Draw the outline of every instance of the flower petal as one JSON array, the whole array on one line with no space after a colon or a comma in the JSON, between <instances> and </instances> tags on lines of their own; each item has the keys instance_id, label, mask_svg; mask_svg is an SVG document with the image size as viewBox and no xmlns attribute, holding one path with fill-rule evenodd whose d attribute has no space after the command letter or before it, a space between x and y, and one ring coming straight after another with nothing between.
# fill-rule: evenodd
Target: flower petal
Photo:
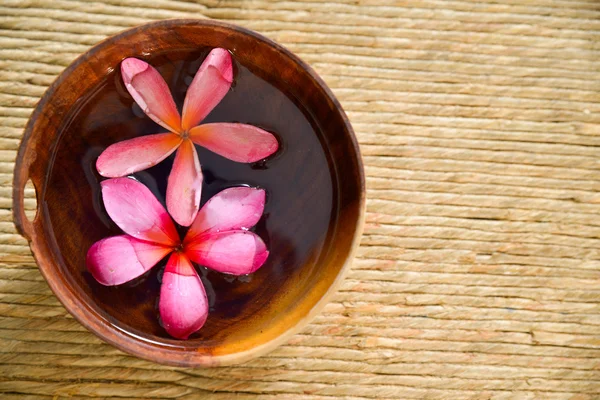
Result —
<instances>
[{"instance_id":1,"label":"flower petal","mask_svg":"<svg viewBox=\"0 0 600 400\"><path fill-rule=\"evenodd\" d=\"M107 180L101 182L104 206L112 220L124 231L135 238L169 246L176 246L180 241L178 233L171 219L164 208L147 187L141 183L131 178L116 178Z\"/></svg>"},{"instance_id":2,"label":"flower petal","mask_svg":"<svg viewBox=\"0 0 600 400\"><path fill-rule=\"evenodd\" d=\"M203 178L199 163L198 156L193 144L190 140L185 140L180 146L177 152L172 169L169 176L168 181L166 197L166 203L170 214L177 223L183 226L189 226L197 215L200 203Z\"/></svg>"},{"instance_id":3,"label":"flower petal","mask_svg":"<svg viewBox=\"0 0 600 400\"><path fill-rule=\"evenodd\" d=\"M113 144L106 148L99 157L96 164L97 169L100 175L107 177L121 177L146 169L155 165L162 161L175 151L180 144L182 140L179 136L171 133L164 133L138 137Z\"/></svg>"},{"instance_id":4,"label":"flower petal","mask_svg":"<svg viewBox=\"0 0 600 400\"><path fill-rule=\"evenodd\" d=\"M185 247L185 254L193 261L197 263L220 272L236 275L242 275L252 273L262 266L268 257L269 253L264 243L260 237L252 232L246 231L231 231L227 232L213 233L203 235Z\"/></svg>"},{"instance_id":5,"label":"flower petal","mask_svg":"<svg viewBox=\"0 0 600 400\"><path fill-rule=\"evenodd\" d=\"M169 247L139 240L127 235L122 235L103 239L93 244L88 251L86 259L86 265L88 269L97 281L102 284L107 286L118 285L129 281L138 277L154 266L154 265L172 251Z\"/></svg>"},{"instance_id":6,"label":"flower petal","mask_svg":"<svg viewBox=\"0 0 600 400\"><path fill-rule=\"evenodd\" d=\"M222 99L228 92L233 79L232 62L230 53L226 49L214 48L209 54L197 72L187 92L183 108L182 128L186 131L199 124Z\"/></svg>"},{"instance_id":7,"label":"flower petal","mask_svg":"<svg viewBox=\"0 0 600 400\"><path fill-rule=\"evenodd\" d=\"M209 309L207 296L202 282L187 257L181 253L176 252L171 255L163 275L159 303L159 310L163 326L170 335L179 339L187 339L189 335L200 329L204 324L207 318Z\"/></svg>"},{"instance_id":8,"label":"flower petal","mask_svg":"<svg viewBox=\"0 0 600 400\"><path fill-rule=\"evenodd\" d=\"M121 62L121 71L123 80L127 89L135 101L148 116L158 124L171 131L177 133L181 131L181 119L167 84L157 70L144 61L133 58L127 58Z\"/></svg>"},{"instance_id":9,"label":"flower petal","mask_svg":"<svg viewBox=\"0 0 600 400\"><path fill-rule=\"evenodd\" d=\"M247 187L233 187L223 190L214 196L202 207L184 239L184 243L189 243L193 241L200 235L206 232L222 232L226 231L248 229L254 226L259 220L263 213L265 202L265 190Z\"/></svg>"},{"instance_id":10,"label":"flower petal","mask_svg":"<svg viewBox=\"0 0 600 400\"><path fill-rule=\"evenodd\" d=\"M246 163L255 162L265 158L276 152L279 145L277 140L274 135L266 131L251 125L236 123L212 123L205 124L192 128L189 133L189 137L193 142L206 148L224 157L237 162L242 162Z\"/></svg>"}]
</instances>

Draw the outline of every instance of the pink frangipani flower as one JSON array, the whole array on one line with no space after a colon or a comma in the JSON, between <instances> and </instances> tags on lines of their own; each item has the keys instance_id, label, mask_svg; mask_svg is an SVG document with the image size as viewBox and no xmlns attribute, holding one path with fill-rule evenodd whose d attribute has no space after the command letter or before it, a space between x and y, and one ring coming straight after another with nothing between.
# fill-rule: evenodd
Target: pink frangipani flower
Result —
<instances>
[{"instance_id":1,"label":"pink frangipani flower","mask_svg":"<svg viewBox=\"0 0 600 400\"><path fill-rule=\"evenodd\" d=\"M255 225L262 216L265 202L265 190L246 187L234 187L226 189L211 198L198 213L182 241L173 222L162 205L145 185L131 178L118 178L102 181L102 195L105 207L112 219L126 234L103 239L93 244L87 253L86 266L98 283L108 286L123 284L142 275L166 256L170 254L162 279L159 304L160 317L167 332L175 338L185 339L204 325L208 315L208 302L205 290L192 262L226 274L240 275L252 273L262 266L268 257L269 253L262 239L248 229Z\"/></svg>"},{"instance_id":2,"label":"pink frangipani flower","mask_svg":"<svg viewBox=\"0 0 600 400\"><path fill-rule=\"evenodd\" d=\"M96 166L102 176L111 178L122 177L158 164L177 150L172 170L168 179L166 198L167 209L175 221L182 226L189 226L196 216L199 207L203 178L197 153L194 147L195 143L233 161L249 163L259 161L274 153L278 148L278 141L272 134L254 126L238 123L215 123L199 124L222 99L230 89L233 79L232 60L228 50L217 48L211 51L197 72L187 91L181 117L167 85L156 69L145 62L134 58L126 58L121 64L122 77L127 89L135 101L150 118L170 132L142 136L110 145L98 158Z\"/></svg>"}]
</instances>

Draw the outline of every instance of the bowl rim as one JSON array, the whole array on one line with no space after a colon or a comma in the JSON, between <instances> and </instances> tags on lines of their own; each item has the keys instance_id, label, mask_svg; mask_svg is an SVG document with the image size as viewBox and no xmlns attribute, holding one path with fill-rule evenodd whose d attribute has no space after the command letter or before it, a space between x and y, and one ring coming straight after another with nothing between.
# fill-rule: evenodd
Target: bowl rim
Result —
<instances>
[{"instance_id":1,"label":"bowl rim","mask_svg":"<svg viewBox=\"0 0 600 400\"><path fill-rule=\"evenodd\" d=\"M55 295L71 315L88 330L106 342L126 353L160 364L184 367L205 367L237 364L265 354L282 344L307 325L330 300L349 270L357 251L364 227L366 208L365 173L359 146L353 129L345 112L331 90L312 68L297 56L283 46L268 38L247 28L225 22L206 19L168 19L144 24L124 30L101 41L76 58L54 81L45 92L32 113L26 125L16 158L13 182L13 220L18 231L28 242L39 269ZM158 349L145 343L132 341L128 335L115 326L97 320L97 316L87 319L86 303L80 300L69 299L61 281L55 277L53 268L46 264L45 249L40 248L33 226L40 218L39 188L35 188L37 200L36 215L31 222L24 213L24 188L29 179L29 164L25 165L24 159L37 118L43 111L56 90L71 73L90 56L102 50L105 46L143 30L178 25L212 27L235 31L264 43L282 54L296 64L309 75L333 104L347 130L351 146L357 161L360 195L358 201L358 215L348 253L334 280L309 312L279 335L262 344L235 353L211 355L191 354L180 350Z\"/></svg>"}]
</instances>

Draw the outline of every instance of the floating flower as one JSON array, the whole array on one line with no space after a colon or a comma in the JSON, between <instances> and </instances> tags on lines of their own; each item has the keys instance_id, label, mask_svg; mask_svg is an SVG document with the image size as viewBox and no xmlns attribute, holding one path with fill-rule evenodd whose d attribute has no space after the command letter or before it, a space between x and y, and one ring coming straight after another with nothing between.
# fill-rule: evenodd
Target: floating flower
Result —
<instances>
[{"instance_id":1,"label":"floating flower","mask_svg":"<svg viewBox=\"0 0 600 400\"><path fill-rule=\"evenodd\" d=\"M88 251L86 261L87 268L99 283L109 286L122 284L142 275L166 256L170 254L162 279L159 304L159 312L166 331L175 338L184 339L202 327L208 317L208 302L203 285L192 263L197 263L219 272L236 275L252 273L263 265L269 253L261 237L247 230L258 222L264 210L265 194L264 190L245 187L235 187L223 190L208 201L199 211L182 242L173 222L164 208L145 185L131 178L108 179L101 183L104 205L110 217L126 234L107 238L96 242Z\"/></svg>"},{"instance_id":2,"label":"floating flower","mask_svg":"<svg viewBox=\"0 0 600 400\"><path fill-rule=\"evenodd\" d=\"M158 164L177 150L171 173L168 179L166 198L167 209L175 221L182 226L189 226L196 216L199 207L203 179L195 143L233 161L250 163L261 160L274 153L278 148L278 141L272 134L254 126L238 123L215 123L199 124L222 99L230 89L233 79L232 60L228 50L216 48L212 50L197 72L186 94L181 118L166 82L156 70L146 62L133 58L126 58L121 64L122 77L127 89L135 101L148 116L170 132L148 135L120 142L109 146L97 160L97 170L102 176L111 178L122 177Z\"/></svg>"}]
</instances>

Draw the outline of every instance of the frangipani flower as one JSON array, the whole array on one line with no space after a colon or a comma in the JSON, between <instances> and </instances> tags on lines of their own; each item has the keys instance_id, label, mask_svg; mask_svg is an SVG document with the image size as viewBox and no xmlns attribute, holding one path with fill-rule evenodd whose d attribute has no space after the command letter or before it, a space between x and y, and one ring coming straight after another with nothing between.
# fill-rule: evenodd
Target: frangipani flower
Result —
<instances>
[{"instance_id":1,"label":"frangipani flower","mask_svg":"<svg viewBox=\"0 0 600 400\"><path fill-rule=\"evenodd\" d=\"M86 266L97 281L106 286L119 285L141 276L166 256L170 254L162 279L159 304L159 312L166 331L175 338L185 339L204 325L208 315L208 301L204 287L192 263L194 262L223 273L240 275L252 273L262 266L268 257L269 253L262 239L248 229L256 224L263 214L266 193L262 190L246 187L235 187L223 190L208 201L200 210L182 242L173 222L161 204L144 184L130 178L107 179L101 183L103 200L109 216L126 234L103 239L93 244L87 253Z\"/></svg>"},{"instance_id":2,"label":"frangipani flower","mask_svg":"<svg viewBox=\"0 0 600 400\"><path fill-rule=\"evenodd\" d=\"M135 101L150 118L169 131L135 138L111 145L97 159L97 170L102 176L111 178L122 177L158 164L177 150L172 170L168 179L166 198L167 209L175 221L182 226L189 226L196 216L199 207L203 179L195 143L233 161L249 163L261 160L274 153L278 148L278 141L272 134L254 126L238 123L215 123L199 124L228 92L233 80L232 60L228 50L218 48L212 50L197 72L187 91L181 118L166 83L157 70L145 62L134 58L126 58L121 64L122 77L127 89Z\"/></svg>"}]
</instances>

